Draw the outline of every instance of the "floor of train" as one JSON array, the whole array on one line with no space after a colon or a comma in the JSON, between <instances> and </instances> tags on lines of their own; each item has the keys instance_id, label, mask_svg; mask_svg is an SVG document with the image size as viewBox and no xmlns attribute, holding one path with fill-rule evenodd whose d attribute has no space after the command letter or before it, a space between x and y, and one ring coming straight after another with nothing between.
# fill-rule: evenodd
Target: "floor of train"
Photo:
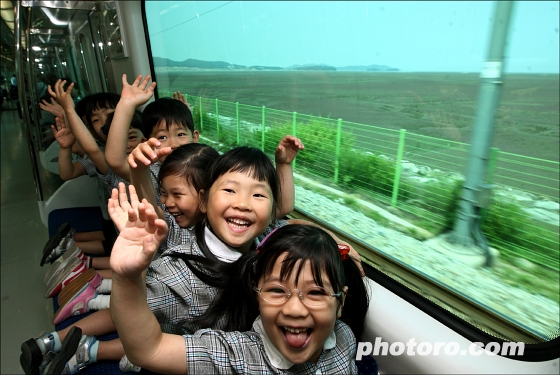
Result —
<instances>
[{"instance_id":1,"label":"floor of train","mask_svg":"<svg viewBox=\"0 0 560 375\"><path fill-rule=\"evenodd\" d=\"M0 130L1 150L1 233L0 237L1 245L1 374L24 374L19 362L21 343L32 337L36 337L43 331L51 331L55 328L52 323L53 309L52 301L43 297L45 290L43 279L45 269L39 266L43 248L48 238L48 229L41 221L30 155L22 122L16 110L10 108L9 103L4 102L1 112ZM41 175L42 189L45 193L44 200L48 198L61 182L58 177L47 172Z\"/></svg>"}]
</instances>

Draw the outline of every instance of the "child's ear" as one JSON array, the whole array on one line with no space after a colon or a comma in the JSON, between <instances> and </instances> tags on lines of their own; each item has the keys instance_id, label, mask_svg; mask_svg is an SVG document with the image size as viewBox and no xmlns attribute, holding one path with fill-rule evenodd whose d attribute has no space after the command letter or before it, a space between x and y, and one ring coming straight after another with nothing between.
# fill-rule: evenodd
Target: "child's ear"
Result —
<instances>
[{"instance_id":1,"label":"child's ear","mask_svg":"<svg viewBox=\"0 0 560 375\"><path fill-rule=\"evenodd\" d=\"M199 139L199 131L197 130L196 129L193 133L193 143L198 143Z\"/></svg>"},{"instance_id":2,"label":"child's ear","mask_svg":"<svg viewBox=\"0 0 560 375\"><path fill-rule=\"evenodd\" d=\"M143 136L140 142L141 143L143 143L147 141L148 139L144 137Z\"/></svg>"},{"instance_id":3,"label":"child's ear","mask_svg":"<svg viewBox=\"0 0 560 375\"><path fill-rule=\"evenodd\" d=\"M204 191L205 190L201 189L198 194L199 202L199 208L200 212L206 214L207 211L205 206L203 202L204 195Z\"/></svg>"},{"instance_id":4,"label":"child's ear","mask_svg":"<svg viewBox=\"0 0 560 375\"><path fill-rule=\"evenodd\" d=\"M337 313L337 319L341 317L341 315L345 300L347 294L348 288L347 286L344 286L341 298L341 302L339 305Z\"/></svg>"}]
</instances>

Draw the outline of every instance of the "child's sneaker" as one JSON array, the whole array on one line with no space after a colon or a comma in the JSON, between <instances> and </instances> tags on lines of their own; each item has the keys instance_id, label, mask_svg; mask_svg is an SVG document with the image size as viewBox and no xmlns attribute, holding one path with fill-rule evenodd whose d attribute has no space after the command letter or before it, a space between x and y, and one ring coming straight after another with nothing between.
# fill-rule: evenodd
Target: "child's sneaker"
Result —
<instances>
[{"instance_id":1,"label":"child's sneaker","mask_svg":"<svg viewBox=\"0 0 560 375\"><path fill-rule=\"evenodd\" d=\"M59 247L61 242L67 235L71 228L68 223L65 223L60 226L58 230L47 242L43 250L43 255L39 266L43 266L46 261L51 262L55 260L59 256L63 253L55 250Z\"/></svg>"},{"instance_id":2,"label":"child's sneaker","mask_svg":"<svg viewBox=\"0 0 560 375\"><path fill-rule=\"evenodd\" d=\"M46 368L45 371L45 375L70 375L75 374L92 362L92 356L90 352L92 347L98 340L93 336L87 335L83 335L77 345L63 345L61 351L57 354Z\"/></svg>"},{"instance_id":3,"label":"child's sneaker","mask_svg":"<svg viewBox=\"0 0 560 375\"><path fill-rule=\"evenodd\" d=\"M121 372L131 372L138 373L140 372L142 368L138 366L133 365L128 359L126 355L124 355L119 362L119 368Z\"/></svg>"},{"instance_id":4,"label":"child's sneaker","mask_svg":"<svg viewBox=\"0 0 560 375\"><path fill-rule=\"evenodd\" d=\"M63 288L60 292L58 296L58 306L66 306L83 288L89 284L93 289L97 289L103 279L101 275L93 270L88 270L79 276Z\"/></svg>"},{"instance_id":5,"label":"child's sneaker","mask_svg":"<svg viewBox=\"0 0 560 375\"><path fill-rule=\"evenodd\" d=\"M63 269L67 267L73 260L72 258L79 258L82 262L87 259L86 255L82 253L80 249L75 246L67 251L49 266L45 275L44 280L45 285L48 285L52 277L53 277Z\"/></svg>"},{"instance_id":6,"label":"child's sneaker","mask_svg":"<svg viewBox=\"0 0 560 375\"><path fill-rule=\"evenodd\" d=\"M55 349L55 341L54 336L50 333L43 333L37 338L28 340L21 345L20 363L26 375L31 375L29 374L37 375L41 374L58 352ZM68 333L62 344L73 345L71 344L77 345L81 337L81 330L77 327L73 327ZM43 351L36 341L40 340L43 344L44 349Z\"/></svg>"},{"instance_id":7,"label":"child's sneaker","mask_svg":"<svg viewBox=\"0 0 560 375\"><path fill-rule=\"evenodd\" d=\"M80 275L88 270L86 264L78 258L74 258L65 269L57 274L49 282L47 286L47 290L45 294L45 298L50 298L61 291L65 286Z\"/></svg>"},{"instance_id":8,"label":"child's sneaker","mask_svg":"<svg viewBox=\"0 0 560 375\"><path fill-rule=\"evenodd\" d=\"M65 305L61 305L54 315L53 324L57 325L58 324L71 316L80 315L89 311L88 306L88 302L98 296L98 294L95 288L101 283L101 275L95 274L98 276L93 278L95 287L88 283L71 298Z\"/></svg>"}]
</instances>

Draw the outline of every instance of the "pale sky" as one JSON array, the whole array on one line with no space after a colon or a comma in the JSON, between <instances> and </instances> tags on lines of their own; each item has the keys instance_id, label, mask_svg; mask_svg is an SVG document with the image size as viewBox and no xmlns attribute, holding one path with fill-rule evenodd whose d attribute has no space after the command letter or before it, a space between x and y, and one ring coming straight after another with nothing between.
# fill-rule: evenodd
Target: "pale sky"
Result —
<instances>
[{"instance_id":1,"label":"pale sky","mask_svg":"<svg viewBox=\"0 0 560 375\"><path fill-rule=\"evenodd\" d=\"M353 65L386 65L404 71L463 72L480 72L486 58L495 5L492 1L425 1L397 2L333 1L314 2L294 1L246 2L146 1L146 10L153 56L165 57L179 62L189 58L210 61L221 61L248 66L259 65L286 67L297 64L322 63L337 67ZM559 1L515 1L505 61L505 72L526 73L559 73Z\"/></svg>"}]
</instances>

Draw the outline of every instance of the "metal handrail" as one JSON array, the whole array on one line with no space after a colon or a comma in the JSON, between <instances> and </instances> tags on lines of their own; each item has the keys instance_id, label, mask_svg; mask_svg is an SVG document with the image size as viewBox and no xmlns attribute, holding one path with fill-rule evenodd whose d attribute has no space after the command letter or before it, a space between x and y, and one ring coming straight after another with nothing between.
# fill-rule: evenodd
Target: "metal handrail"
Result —
<instances>
[{"instance_id":1,"label":"metal handrail","mask_svg":"<svg viewBox=\"0 0 560 375\"><path fill-rule=\"evenodd\" d=\"M38 166L38 160L31 131L31 121L29 111L27 107L26 85L23 67L21 44L21 27L20 23L22 22L21 11L21 4L18 0L15 7L15 17L16 21L14 26L15 46L15 60L16 70L18 77L18 98L23 119L24 129L27 140L35 183L36 193L39 201L44 201L42 186Z\"/></svg>"}]
</instances>

